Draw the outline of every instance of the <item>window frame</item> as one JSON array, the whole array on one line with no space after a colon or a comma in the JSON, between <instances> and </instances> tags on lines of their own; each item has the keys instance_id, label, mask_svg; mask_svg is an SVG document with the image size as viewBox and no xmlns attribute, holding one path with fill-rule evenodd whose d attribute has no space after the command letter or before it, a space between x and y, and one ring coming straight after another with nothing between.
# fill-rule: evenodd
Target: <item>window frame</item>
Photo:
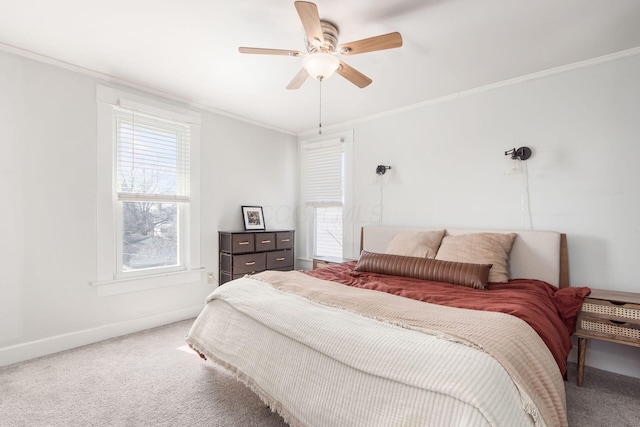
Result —
<instances>
[{"instance_id":1,"label":"window frame","mask_svg":"<svg viewBox=\"0 0 640 427\"><path fill-rule=\"evenodd\" d=\"M201 118L199 113L145 96L100 85L96 85L97 115L97 278L91 285L96 289L99 296L104 296L174 285L197 282L202 282L204 269L200 267L200 128ZM190 131L190 203L177 203L183 223L179 225L183 232L179 233L184 253L182 265L163 268L145 269L121 273L122 258L122 248L117 245L122 245L122 222L123 202L117 199L117 147L115 135L116 123L115 107L130 108L163 118L189 123Z\"/></svg>"},{"instance_id":2,"label":"window frame","mask_svg":"<svg viewBox=\"0 0 640 427\"><path fill-rule=\"evenodd\" d=\"M141 110L113 106L114 120L114 132L116 155L114 170L116 174L116 186L113 190L117 193L116 210L116 278L138 277L169 272L184 271L188 266L188 260L185 256L188 240L185 235L188 222L188 212L190 201L184 202L189 196L189 187L188 183L191 170L185 175L183 155L189 154L186 162L190 165L190 155L189 149L191 145L190 125L184 122L184 118L174 120ZM135 151L134 146L130 148L126 146L128 141L122 141L121 130L122 123L131 123L132 129L139 126L143 131L145 123L149 123L153 133L158 126L165 127L168 123L168 127L176 132L181 144L185 135L189 135L187 146L177 145L176 172L178 179L174 194L160 194L132 193L122 189L118 182L121 177L120 167L128 163L118 156L118 152L122 149ZM176 216L178 235L176 240L177 248L176 264L166 266L126 271L124 267L124 226L125 202L136 203L171 203L176 205ZM138 118L142 118L142 124L138 124ZM156 170L157 162L152 169ZM187 184L183 184L185 177ZM142 138L141 143L146 141Z\"/></svg>"}]
</instances>

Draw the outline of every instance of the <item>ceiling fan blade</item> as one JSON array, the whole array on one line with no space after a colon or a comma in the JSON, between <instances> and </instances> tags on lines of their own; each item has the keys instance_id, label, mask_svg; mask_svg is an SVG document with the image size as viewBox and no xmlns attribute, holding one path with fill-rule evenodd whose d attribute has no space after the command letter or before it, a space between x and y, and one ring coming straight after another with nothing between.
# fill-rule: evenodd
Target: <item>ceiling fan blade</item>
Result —
<instances>
[{"instance_id":1,"label":"ceiling fan blade","mask_svg":"<svg viewBox=\"0 0 640 427\"><path fill-rule=\"evenodd\" d=\"M308 40L313 46L316 39L318 45L324 43L324 39L317 7L314 3L302 1L295 1L294 4L304 28Z\"/></svg>"},{"instance_id":2,"label":"ceiling fan blade","mask_svg":"<svg viewBox=\"0 0 640 427\"><path fill-rule=\"evenodd\" d=\"M372 80L352 67L341 61L340 62L340 66L336 72L337 73L351 82L360 88L363 88L367 86L372 83Z\"/></svg>"},{"instance_id":3,"label":"ceiling fan blade","mask_svg":"<svg viewBox=\"0 0 640 427\"><path fill-rule=\"evenodd\" d=\"M291 56L296 57L302 54L300 51L293 50L275 49L260 48L248 47L239 47L238 49L240 53L249 54L257 54L276 55Z\"/></svg>"},{"instance_id":4,"label":"ceiling fan blade","mask_svg":"<svg viewBox=\"0 0 640 427\"><path fill-rule=\"evenodd\" d=\"M401 47L403 43L401 34L397 32L387 34L342 44L338 46L338 52L343 55L351 55L368 52L388 49Z\"/></svg>"},{"instance_id":5,"label":"ceiling fan blade","mask_svg":"<svg viewBox=\"0 0 640 427\"><path fill-rule=\"evenodd\" d=\"M302 68L296 75L288 85L286 88L291 90L295 89L299 89L306 80L307 79L309 75L306 69Z\"/></svg>"}]
</instances>

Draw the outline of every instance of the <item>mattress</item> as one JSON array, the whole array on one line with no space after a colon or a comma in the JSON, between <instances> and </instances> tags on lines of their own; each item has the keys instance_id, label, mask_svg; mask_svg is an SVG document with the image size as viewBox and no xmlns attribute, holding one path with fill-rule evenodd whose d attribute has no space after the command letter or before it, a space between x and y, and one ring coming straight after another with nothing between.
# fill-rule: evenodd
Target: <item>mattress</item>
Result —
<instances>
[{"instance_id":1,"label":"mattress","mask_svg":"<svg viewBox=\"0 0 640 427\"><path fill-rule=\"evenodd\" d=\"M208 297L206 306L190 330L187 341L198 352L236 375L292 426L433 426L454 425L477 426L567 425L563 381L552 354L538 335L526 322L504 313L491 313L431 304L372 290L355 288L311 277L300 272L268 272L236 280L217 289Z\"/></svg>"}]
</instances>

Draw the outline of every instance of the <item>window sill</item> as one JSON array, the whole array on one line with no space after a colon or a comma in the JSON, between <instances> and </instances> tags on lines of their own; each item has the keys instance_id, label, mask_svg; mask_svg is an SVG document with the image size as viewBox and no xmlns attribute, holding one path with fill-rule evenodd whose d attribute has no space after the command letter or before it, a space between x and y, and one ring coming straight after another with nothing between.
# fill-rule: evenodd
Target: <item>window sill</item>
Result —
<instances>
[{"instance_id":1,"label":"window sill","mask_svg":"<svg viewBox=\"0 0 640 427\"><path fill-rule=\"evenodd\" d=\"M98 297L103 297L165 287L184 284L200 282L203 280L202 275L204 268L200 268L187 271L159 274L150 276L92 282L90 284L96 291Z\"/></svg>"}]
</instances>

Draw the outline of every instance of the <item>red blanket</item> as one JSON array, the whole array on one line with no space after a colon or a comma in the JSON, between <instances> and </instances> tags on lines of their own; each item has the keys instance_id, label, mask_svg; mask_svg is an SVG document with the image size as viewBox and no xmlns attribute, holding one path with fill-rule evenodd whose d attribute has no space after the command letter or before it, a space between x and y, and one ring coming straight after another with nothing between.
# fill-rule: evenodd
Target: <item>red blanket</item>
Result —
<instances>
[{"instance_id":1,"label":"red blanket","mask_svg":"<svg viewBox=\"0 0 640 427\"><path fill-rule=\"evenodd\" d=\"M356 261L305 272L311 276L340 283L351 286L382 291L401 296L435 304L461 308L500 312L513 315L527 322L541 337L553 355L562 374L566 373L566 360L572 345L569 337L574 331L577 315L584 299L590 292L589 288L583 287L559 289L543 281L523 279L517 279L504 283L489 283L487 290L479 290L452 284L401 277L354 271Z\"/></svg>"}]
</instances>

